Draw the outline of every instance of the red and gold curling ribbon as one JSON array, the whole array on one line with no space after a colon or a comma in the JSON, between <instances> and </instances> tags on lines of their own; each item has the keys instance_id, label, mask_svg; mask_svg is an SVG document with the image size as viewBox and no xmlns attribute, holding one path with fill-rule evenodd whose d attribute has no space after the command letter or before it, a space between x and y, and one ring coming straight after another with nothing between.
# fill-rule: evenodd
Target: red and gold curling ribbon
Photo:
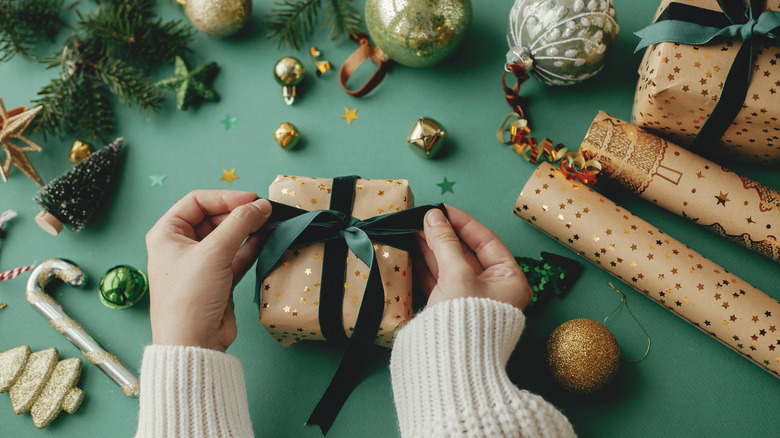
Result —
<instances>
[{"instance_id":1,"label":"red and gold curling ribbon","mask_svg":"<svg viewBox=\"0 0 780 438\"><path fill-rule=\"evenodd\" d=\"M585 159L579 151L569 152L567 147L560 143L554 146L552 141L546 138L539 140L529 136L531 130L522 107L522 99L519 95L519 87L528 77L526 67L519 63L514 63L506 66L502 81L502 86L507 102L514 112L507 115L503 120L497 132L498 141L507 145L513 144L513 151L528 161L535 164L542 158L554 164L560 160L559 168L567 179L574 179L589 185L595 184L597 180L596 176L601 169L601 165L598 161ZM516 79L516 84L510 88L506 83L507 73L512 73ZM506 140L507 130L510 138ZM512 118L518 119L509 123Z\"/></svg>"},{"instance_id":2,"label":"red and gold curling ribbon","mask_svg":"<svg viewBox=\"0 0 780 438\"><path fill-rule=\"evenodd\" d=\"M554 146L552 141L546 138L539 140L529 136L531 130L526 119L522 118L518 112L507 114L503 120L498 130L497 135L499 142L509 145L513 144L512 151L535 165L540 159L549 161L554 164L558 162L560 170L569 179L574 179L589 185L595 184L597 180L597 175L601 169L601 164L595 160L586 160L579 151L569 152L567 147L560 143ZM509 140L505 140L507 131L509 135ZM509 122L514 116L517 120Z\"/></svg>"}]
</instances>

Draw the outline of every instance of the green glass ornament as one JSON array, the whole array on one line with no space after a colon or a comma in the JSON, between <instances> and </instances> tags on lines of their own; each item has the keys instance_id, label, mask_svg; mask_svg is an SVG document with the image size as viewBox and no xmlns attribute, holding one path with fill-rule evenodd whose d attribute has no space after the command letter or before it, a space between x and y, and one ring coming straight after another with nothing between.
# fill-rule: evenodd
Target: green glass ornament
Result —
<instances>
[{"instance_id":1,"label":"green glass ornament","mask_svg":"<svg viewBox=\"0 0 780 438\"><path fill-rule=\"evenodd\" d=\"M471 0L412 0L408 1L386 0L367 0L365 11L366 22L369 33L377 46L391 59L401 64L412 67L427 67L440 63L453 54L463 39L472 22L472 9Z\"/></svg>"},{"instance_id":2,"label":"green glass ornament","mask_svg":"<svg viewBox=\"0 0 780 438\"><path fill-rule=\"evenodd\" d=\"M99 296L102 303L107 307L114 309L124 309L135 305L146 293L148 289L148 283L146 275L143 271L127 265L118 265L108 270L101 279L99 287L100 292Z\"/></svg>"},{"instance_id":3,"label":"green glass ornament","mask_svg":"<svg viewBox=\"0 0 780 438\"><path fill-rule=\"evenodd\" d=\"M603 68L608 54L614 45L619 31L612 0L516 0L511 10L507 38L510 49L506 57L509 64L520 62L526 66L536 78L550 85L571 85L585 80L595 75Z\"/></svg>"}]
</instances>

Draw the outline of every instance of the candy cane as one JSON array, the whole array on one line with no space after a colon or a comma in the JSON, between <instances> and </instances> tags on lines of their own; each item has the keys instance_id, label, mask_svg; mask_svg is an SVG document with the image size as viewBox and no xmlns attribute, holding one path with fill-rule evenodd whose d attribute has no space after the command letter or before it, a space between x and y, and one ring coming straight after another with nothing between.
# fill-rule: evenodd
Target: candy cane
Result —
<instances>
[{"instance_id":1,"label":"candy cane","mask_svg":"<svg viewBox=\"0 0 780 438\"><path fill-rule=\"evenodd\" d=\"M45 261L40 265L33 269L27 283L26 297L28 302L46 318L53 327L79 348L86 358L99 367L120 386L121 390L128 396L136 395L139 391L139 383L137 378L127 370L118 358L104 350L84 329L64 312L61 305L43 290L52 279L57 278L73 286L82 286L86 281L86 277L81 269L70 262L59 259L53 258Z\"/></svg>"}]
</instances>

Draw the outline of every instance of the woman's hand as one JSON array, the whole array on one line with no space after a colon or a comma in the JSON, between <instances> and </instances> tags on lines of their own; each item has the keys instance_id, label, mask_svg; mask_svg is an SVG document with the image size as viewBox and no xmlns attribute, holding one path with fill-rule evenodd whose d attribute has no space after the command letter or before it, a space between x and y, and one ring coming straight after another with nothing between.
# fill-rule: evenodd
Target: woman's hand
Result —
<instances>
[{"instance_id":1,"label":"woman's hand","mask_svg":"<svg viewBox=\"0 0 780 438\"><path fill-rule=\"evenodd\" d=\"M532 292L523 274L511 253L495 234L482 224L467 214L451 206L446 206L449 221L439 209L432 209L425 216L424 232L417 235L421 256L416 263L417 273L424 291L428 296L428 306L447 300L464 297L484 297L508 303L523 311L532 298Z\"/></svg>"},{"instance_id":2,"label":"woman's hand","mask_svg":"<svg viewBox=\"0 0 780 438\"><path fill-rule=\"evenodd\" d=\"M220 190L216 191L193 191L177 202L154 226L146 236L151 303L150 310L153 340L154 344L194 346L225 351L238 336L231 291L254 262L266 236L258 232L271 215L271 204L250 192Z\"/></svg>"}]
</instances>

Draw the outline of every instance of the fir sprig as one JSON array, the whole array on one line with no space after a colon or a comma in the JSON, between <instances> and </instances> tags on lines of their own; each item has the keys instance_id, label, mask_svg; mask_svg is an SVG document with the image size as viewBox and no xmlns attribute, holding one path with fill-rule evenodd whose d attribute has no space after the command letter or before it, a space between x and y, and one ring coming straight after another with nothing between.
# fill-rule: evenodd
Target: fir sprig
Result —
<instances>
[{"instance_id":1,"label":"fir sprig","mask_svg":"<svg viewBox=\"0 0 780 438\"><path fill-rule=\"evenodd\" d=\"M298 50L313 33L316 25L319 21L319 12L322 6L322 0L282 0L274 4L277 6L271 10L264 25L273 31L267 35L267 38L278 38L278 44L279 48L289 45ZM354 0L326 0L326 20L323 27L330 27L329 38L338 43L342 35L348 35L353 32L361 31L361 18L354 6Z\"/></svg>"},{"instance_id":2,"label":"fir sprig","mask_svg":"<svg viewBox=\"0 0 780 438\"><path fill-rule=\"evenodd\" d=\"M74 134L79 138L105 141L113 134L116 124L111 95L115 95L120 102L144 112L157 111L164 100L163 91L155 86L148 75L151 69L177 56L186 57L190 52L188 45L195 33L194 29L178 20L165 21L153 15L154 0L128 0L118 1L98 0L99 7L87 14L77 12L78 20L76 27L79 32L68 39L59 53L48 60L48 68L61 68L61 74L38 92L39 98L33 103L43 105L43 109L30 125L33 131L40 130L45 135Z\"/></svg>"},{"instance_id":3,"label":"fir sprig","mask_svg":"<svg viewBox=\"0 0 780 438\"><path fill-rule=\"evenodd\" d=\"M17 54L32 57L30 53L35 49L35 45L42 36L52 42L63 24L60 16L66 8L64 0L0 0L0 61L8 61Z\"/></svg>"}]
</instances>

